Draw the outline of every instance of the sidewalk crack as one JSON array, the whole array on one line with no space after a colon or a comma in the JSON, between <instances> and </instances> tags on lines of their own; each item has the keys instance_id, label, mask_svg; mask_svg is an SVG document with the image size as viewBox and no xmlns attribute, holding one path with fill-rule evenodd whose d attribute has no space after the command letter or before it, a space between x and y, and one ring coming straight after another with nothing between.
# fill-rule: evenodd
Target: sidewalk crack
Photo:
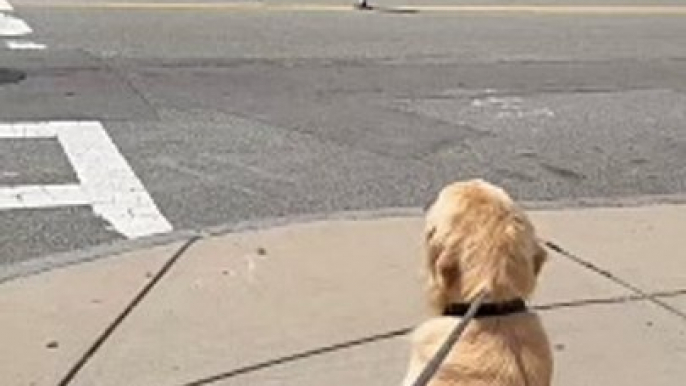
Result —
<instances>
[{"instance_id":1,"label":"sidewalk crack","mask_svg":"<svg viewBox=\"0 0 686 386\"><path fill-rule=\"evenodd\" d=\"M203 386L275 367L332 353L353 348L359 346L363 346L401 337L410 334L415 327L405 327L394 330L375 334L364 337L318 347L307 350L285 355L271 359L249 364L220 373L185 383L181 386ZM584 299L537 305L531 307L532 310L541 311L549 311L567 308L581 307L593 305L621 304L648 300L644 295L629 295L609 298ZM652 293L648 297L661 298L668 298L686 295L686 288Z\"/></svg>"},{"instance_id":2,"label":"sidewalk crack","mask_svg":"<svg viewBox=\"0 0 686 386\"><path fill-rule=\"evenodd\" d=\"M135 308L141 303L154 287L195 242L201 239L201 236L194 236L184 243L161 268L157 273L130 302L126 307L107 327L98 337L88 349L70 369L57 385L59 386L68 386L85 365L98 351L101 347Z\"/></svg>"},{"instance_id":3,"label":"sidewalk crack","mask_svg":"<svg viewBox=\"0 0 686 386\"><path fill-rule=\"evenodd\" d=\"M548 248L569 259L581 266L595 273L636 294L639 300L646 300L662 308L672 314L686 321L686 313L661 300L653 294L649 294L638 287L615 275L609 271L598 266L587 260L585 260L568 251L552 241L545 240L544 243Z\"/></svg>"},{"instance_id":4,"label":"sidewalk crack","mask_svg":"<svg viewBox=\"0 0 686 386\"><path fill-rule=\"evenodd\" d=\"M601 305L622 304L646 301L650 299L642 295L635 295L620 296L605 298L583 299L562 302L558 302L531 306L531 308L538 311L548 311L569 308L582 307L594 305ZM665 298L671 298L686 295L686 288L676 290L653 292L649 294L650 297L662 299Z\"/></svg>"}]
</instances>

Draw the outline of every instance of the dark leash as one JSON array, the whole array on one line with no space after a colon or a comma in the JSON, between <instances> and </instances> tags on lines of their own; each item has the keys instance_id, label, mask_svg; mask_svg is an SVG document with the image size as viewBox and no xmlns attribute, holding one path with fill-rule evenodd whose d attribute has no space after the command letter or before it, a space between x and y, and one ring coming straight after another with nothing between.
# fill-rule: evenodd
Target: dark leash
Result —
<instances>
[{"instance_id":1,"label":"dark leash","mask_svg":"<svg viewBox=\"0 0 686 386\"><path fill-rule=\"evenodd\" d=\"M486 291L482 291L470 305L465 315L452 331L434 356L425 367L412 386L426 386L438 370L448 354L464 332L466 328L476 315L486 296Z\"/></svg>"}]
</instances>

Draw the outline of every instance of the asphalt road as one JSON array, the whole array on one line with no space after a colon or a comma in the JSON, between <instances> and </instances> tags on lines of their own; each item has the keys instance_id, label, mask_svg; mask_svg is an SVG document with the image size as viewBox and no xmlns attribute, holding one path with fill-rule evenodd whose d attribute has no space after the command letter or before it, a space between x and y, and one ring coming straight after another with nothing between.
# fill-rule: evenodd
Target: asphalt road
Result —
<instances>
[{"instance_id":1,"label":"asphalt road","mask_svg":"<svg viewBox=\"0 0 686 386\"><path fill-rule=\"evenodd\" d=\"M617 8L600 10L590 5L641 4L637 1L612 2L558 1L544 4L578 8L517 9L528 2L477 2L507 8L468 10L458 8L471 2L446 0L398 8L399 3L384 2L384 9L372 12L353 11L345 4L320 0L285 8L278 1L259 8L252 2L130 2L12 0L13 10L0 11L24 21L34 32L16 37L0 35L0 124L53 121L99 121L174 232L277 218L355 210L422 206L442 184L456 179L479 176L506 186L518 199L562 206L640 202L682 201L686 186L686 2L650 2L651 9ZM126 238L90 205L56 205L39 208L2 208L2 188L31 185L79 184L80 177L55 138L0 138L0 265L11 266L23 262L56 261L99 245L124 245ZM16 49L16 41L40 45L42 49Z\"/></svg>"}]
</instances>

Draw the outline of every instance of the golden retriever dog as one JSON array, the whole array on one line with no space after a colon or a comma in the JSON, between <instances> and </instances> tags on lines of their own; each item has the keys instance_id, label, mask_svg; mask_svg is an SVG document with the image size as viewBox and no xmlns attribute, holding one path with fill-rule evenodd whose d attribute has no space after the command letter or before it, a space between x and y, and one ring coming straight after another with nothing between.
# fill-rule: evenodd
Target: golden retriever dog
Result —
<instances>
[{"instance_id":1,"label":"golden retriever dog","mask_svg":"<svg viewBox=\"0 0 686 386\"><path fill-rule=\"evenodd\" d=\"M434 386L450 385L459 386L548 386L551 382L553 363L549 342L538 316L526 309L524 302L534 291L538 275L546 259L546 252L537 239L533 225L525 214L502 189L479 179L453 183L442 190L427 212L425 226L426 272L429 300L434 316L419 326L412 335L412 353L404 385L411 386L459 321L469 304L484 290L487 295L481 308L486 312L473 319L428 385Z\"/></svg>"}]
</instances>

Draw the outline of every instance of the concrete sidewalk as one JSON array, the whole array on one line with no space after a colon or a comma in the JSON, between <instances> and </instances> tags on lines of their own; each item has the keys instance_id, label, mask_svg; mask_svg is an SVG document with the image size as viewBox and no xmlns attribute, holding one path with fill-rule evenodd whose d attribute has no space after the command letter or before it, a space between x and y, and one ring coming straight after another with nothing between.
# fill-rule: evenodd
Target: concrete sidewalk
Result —
<instances>
[{"instance_id":1,"label":"concrete sidewalk","mask_svg":"<svg viewBox=\"0 0 686 386\"><path fill-rule=\"evenodd\" d=\"M409 349L403 332L424 318L418 269L421 259L421 218L399 217L362 220L322 221L206 238L195 242L76 375L71 385L153 386L198 385L394 385L402 379ZM537 211L531 213L541 235L630 285L656 295L656 301L631 299L637 294L607 277L552 252L535 299L552 340L556 357L555 385L637 385L672 386L686 383L686 206L653 206L640 208ZM56 385L60 380L183 243L178 243L89 262L0 284L0 377L2 386Z\"/></svg>"}]
</instances>

